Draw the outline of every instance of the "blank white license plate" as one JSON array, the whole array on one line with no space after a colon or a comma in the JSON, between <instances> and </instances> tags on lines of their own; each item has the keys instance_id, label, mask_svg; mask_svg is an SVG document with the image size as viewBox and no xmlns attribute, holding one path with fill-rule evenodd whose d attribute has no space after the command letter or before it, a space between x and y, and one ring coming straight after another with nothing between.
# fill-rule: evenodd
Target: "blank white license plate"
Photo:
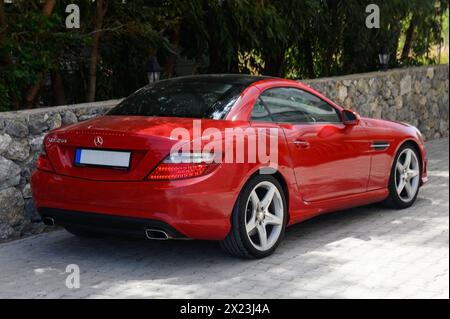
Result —
<instances>
[{"instance_id":1,"label":"blank white license plate","mask_svg":"<svg viewBox=\"0 0 450 319\"><path fill-rule=\"evenodd\" d=\"M77 149L75 156L75 165L83 165L102 166L120 168L129 168L130 164L131 152L121 151L91 150L93 149Z\"/></svg>"}]
</instances>

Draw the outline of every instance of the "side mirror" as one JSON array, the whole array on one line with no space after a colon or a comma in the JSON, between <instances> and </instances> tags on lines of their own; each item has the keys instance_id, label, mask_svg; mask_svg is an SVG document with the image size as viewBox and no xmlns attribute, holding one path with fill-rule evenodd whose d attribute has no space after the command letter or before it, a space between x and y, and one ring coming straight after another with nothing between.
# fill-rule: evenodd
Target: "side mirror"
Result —
<instances>
[{"instance_id":1,"label":"side mirror","mask_svg":"<svg viewBox=\"0 0 450 319\"><path fill-rule=\"evenodd\" d=\"M360 120L360 117L357 112L356 112L346 109L342 111L342 115L343 123L346 125L355 125L359 124Z\"/></svg>"}]
</instances>

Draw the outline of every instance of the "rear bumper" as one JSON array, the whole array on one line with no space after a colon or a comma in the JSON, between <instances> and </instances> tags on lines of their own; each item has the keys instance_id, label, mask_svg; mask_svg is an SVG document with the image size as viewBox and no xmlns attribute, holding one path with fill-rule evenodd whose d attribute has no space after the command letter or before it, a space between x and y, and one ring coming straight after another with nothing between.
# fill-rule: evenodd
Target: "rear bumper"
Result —
<instances>
[{"instance_id":1,"label":"rear bumper","mask_svg":"<svg viewBox=\"0 0 450 319\"><path fill-rule=\"evenodd\" d=\"M65 225L71 223L83 224L87 227L109 228L111 221L116 231L122 228L127 232L130 227L140 231L154 222L166 225L173 230L175 236L197 239L220 240L226 237L230 228L230 217L234 204L239 192L239 187L235 186L236 180L232 178L224 179L221 173L217 176L206 176L194 179L169 182L155 182L149 181L135 182L95 181L64 176L42 171L36 171L32 177L32 188L34 201L41 215L46 214L54 218L57 224Z\"/></svg>"},{"instance_id":2,"label":"rear bumper","mask_svg":"<svg viewBox=\"0 0 450 319\"><path fill-rule=\"evenodd\" d=\"M52 218L56 224L65 227L69 227L74 226L83 230L111 234L136 237L146 237L145 231L148 229L154 229L164 231L170 238L177 239L184 239L187 237L169 225L163 222L151 219L126 217L92 213L86 212L71 211L51 208L39 208L39 213L42 218Z\"/></svg>"}]
</instances>

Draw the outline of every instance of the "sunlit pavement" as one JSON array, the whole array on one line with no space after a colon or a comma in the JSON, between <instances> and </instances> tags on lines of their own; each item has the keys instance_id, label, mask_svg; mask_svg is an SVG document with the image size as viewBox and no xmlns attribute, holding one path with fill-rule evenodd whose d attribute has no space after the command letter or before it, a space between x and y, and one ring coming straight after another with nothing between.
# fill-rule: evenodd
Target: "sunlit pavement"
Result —
<instances>
[{"instance_id":1,"label":"sunlit pavement","mask_svg":"<svg viewBox=\"0 0 450 319\"><path fill-rule=\"evenodd\" d=\"M449 298L449 166L448 139L428 142L430 182L421 191L417 202L412 208L401 211L390 210L378 205L349 210L320 217L288 229L284 240L274 256L261 260L245 261L229 257L213 242L185 241L155 242L112 238L96 239L77 238L63 231L55 231L0 245L0 298L227 298ZM70 289L66 288L66 268L67 264L77 264L80 268L80 289Z\"/></svg>"}]
</instances>

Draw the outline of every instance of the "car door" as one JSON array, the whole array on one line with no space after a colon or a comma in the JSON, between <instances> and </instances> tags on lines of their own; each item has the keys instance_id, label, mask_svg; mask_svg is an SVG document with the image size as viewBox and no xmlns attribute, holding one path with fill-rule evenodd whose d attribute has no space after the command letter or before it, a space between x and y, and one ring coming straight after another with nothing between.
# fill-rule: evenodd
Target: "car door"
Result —
<instances>
[{"instance_id":1,"label":"car door","mask_svg":"<svg viewBox=\"0 0 450 319\"><path fill-rule=\"evenodd\" d=\"M276 122L283 130L286 138L297 183L304 201L312 202L365 192L367 188L370 169L370 156L368 146L368 137L364 125L345 125L341 120L340 111L315 95L300 89L291 87L273 88L264 91L260 96L259 101L263 103L272 121Z\"/></svg>"}]
</instances>

